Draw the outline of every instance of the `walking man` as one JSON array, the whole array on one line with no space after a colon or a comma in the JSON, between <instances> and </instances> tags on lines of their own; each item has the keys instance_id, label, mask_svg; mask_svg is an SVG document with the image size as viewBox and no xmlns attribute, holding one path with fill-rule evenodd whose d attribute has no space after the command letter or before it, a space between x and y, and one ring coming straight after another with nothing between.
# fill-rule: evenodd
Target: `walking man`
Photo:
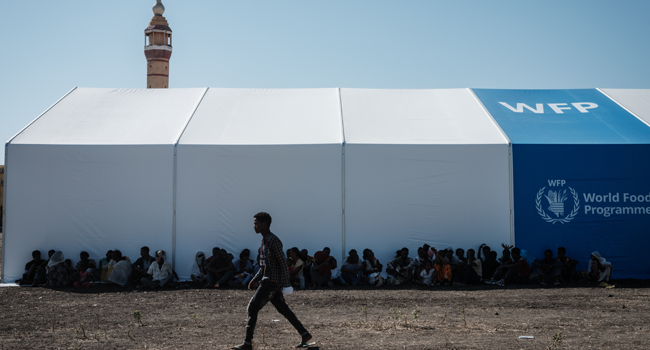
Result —
<instances>
[{"instance_id":1,"label":"walking man","mask_svg":"<svg viewBox=\"0 0 650 350\"><path fill-rule=\"evenodd\" d=\"M286 257L280 239L270 231L271 217L267 212L261 212L254 215L254 228L255 232L262 235L262 241L259 253L261 254L260 261L261 268L249 284L248 289L256 291L247 308L248 314L246 329L246 336L243 344L230 348L234 350L252 350L252 341L257 320L258 313L265 304L270 301L277 310L281 314L293 325L301 336L301 343L295 347L307 347L312 337L285 302L283 295L283 288L291 286L288 271Z\"/></svg>"}]
</instances>

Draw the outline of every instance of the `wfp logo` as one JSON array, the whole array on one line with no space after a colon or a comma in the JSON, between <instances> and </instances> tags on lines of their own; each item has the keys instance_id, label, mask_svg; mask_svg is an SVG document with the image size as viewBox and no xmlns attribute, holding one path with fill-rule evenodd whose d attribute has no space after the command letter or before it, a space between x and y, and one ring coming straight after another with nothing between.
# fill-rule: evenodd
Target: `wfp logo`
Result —
<instances>
[{"instance_id":1,"label":"wfp logo","mask_svg":"<svg viewBox=\"0 0 650 350\"><path fill-rule=\"evenodd\" d=\"M562 224L570 222L577 214L580 208L580 202L577 192L572 188L567 186L569 192L568 194L566 189L561 188L556 190L550 189L545 193L546 186L542 188L537 192L536 201L536 208L539 215L547 222L554 224L558 222L562 223ZM549 187L563 187L567 181L563 180L548 180L549 184ZM567 203L571 209L571 204L573 204L572 210L565 216L566 209L565 206ZM545 207L552 214L550 215L545 211ZM573 201L569 200L569 194L573 197ZM544 207L542 203L547 204L548 205ZM542 201L544 197L547 201Z\"/></svg>"}]
</instances>

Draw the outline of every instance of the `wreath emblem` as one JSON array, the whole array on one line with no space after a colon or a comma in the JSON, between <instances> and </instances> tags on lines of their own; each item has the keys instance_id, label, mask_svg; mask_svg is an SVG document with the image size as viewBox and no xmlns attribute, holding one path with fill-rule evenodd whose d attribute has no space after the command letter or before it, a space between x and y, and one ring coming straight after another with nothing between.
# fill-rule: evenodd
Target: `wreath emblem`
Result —
<instances>
[{"instance_id":1,"label":"wreath emblem","mask_svg":"<svg viewBox=\"0 0 650 350\"><path fill-rule=\"evenodd\" d=\"M538 192L536 198L536 208L539 215L547 222L554 224L557 222L563 223L562 224L570 222L577 214L580 208L580 203L578 195L576 191L572 188L568 187L572 195L574 200L574 204L573 209L567 216L558 218L553 218L546 213L542 207L542 197L544 193L546 187L542 187Z\"/></svg>"}]
</instances>

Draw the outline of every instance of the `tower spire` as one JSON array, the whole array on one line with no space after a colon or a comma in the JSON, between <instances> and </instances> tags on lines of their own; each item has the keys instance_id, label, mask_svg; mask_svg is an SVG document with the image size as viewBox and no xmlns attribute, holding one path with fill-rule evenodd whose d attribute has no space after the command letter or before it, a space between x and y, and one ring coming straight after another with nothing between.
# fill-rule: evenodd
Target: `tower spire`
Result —
<instances>
[{"instance_id":1,"label":"tower spire","mask_svg":"<svg viewBox=\"0 0 650 350\"><path fill-rule=\"evenodd\" d=\"M166 10L161 0L156 0L155 4L152 8L154 15L145 31L145 54L147 61L147 88L169 88L169 63L172 52L172 31L163 15Z\"/></svg>"}]
</instances>

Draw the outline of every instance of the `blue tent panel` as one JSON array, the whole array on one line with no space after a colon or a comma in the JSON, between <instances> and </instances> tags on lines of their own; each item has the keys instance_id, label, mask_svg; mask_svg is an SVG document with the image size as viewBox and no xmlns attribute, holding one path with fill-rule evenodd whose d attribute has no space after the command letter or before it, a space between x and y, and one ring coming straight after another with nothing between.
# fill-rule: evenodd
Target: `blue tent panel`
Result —
<instances>
[{"instance_id":1,"label":"blue tent panel","mask_svg":"<svg viewBox=\"0 0 650 350\"><path fill-rule=\"evenodd\" d=\"M596 89L550 90L515 90L473 89L476 95L514 144L613 144L650 143L650 129L641 121Z\"/></svg>"},{"instance_id":2,"label":"blue tent panel","mask_svg":"<svg viewBox=\"0 0 650 350\"><path fill-rule=\"evenodd\" d=\"M650 161L650 145L526 145L513 145L515 221L515 244L539 258L543 257L544 250L552 249L555 255L558 247L563 246L567 249L567 255L579 261L578 269L586 270L589 257L592 251L599 251L603 257L612 262L614 269L613 278L650 278L650 266L646 261L647 250L650 245Z\"/></svg>"}]
</instances>

